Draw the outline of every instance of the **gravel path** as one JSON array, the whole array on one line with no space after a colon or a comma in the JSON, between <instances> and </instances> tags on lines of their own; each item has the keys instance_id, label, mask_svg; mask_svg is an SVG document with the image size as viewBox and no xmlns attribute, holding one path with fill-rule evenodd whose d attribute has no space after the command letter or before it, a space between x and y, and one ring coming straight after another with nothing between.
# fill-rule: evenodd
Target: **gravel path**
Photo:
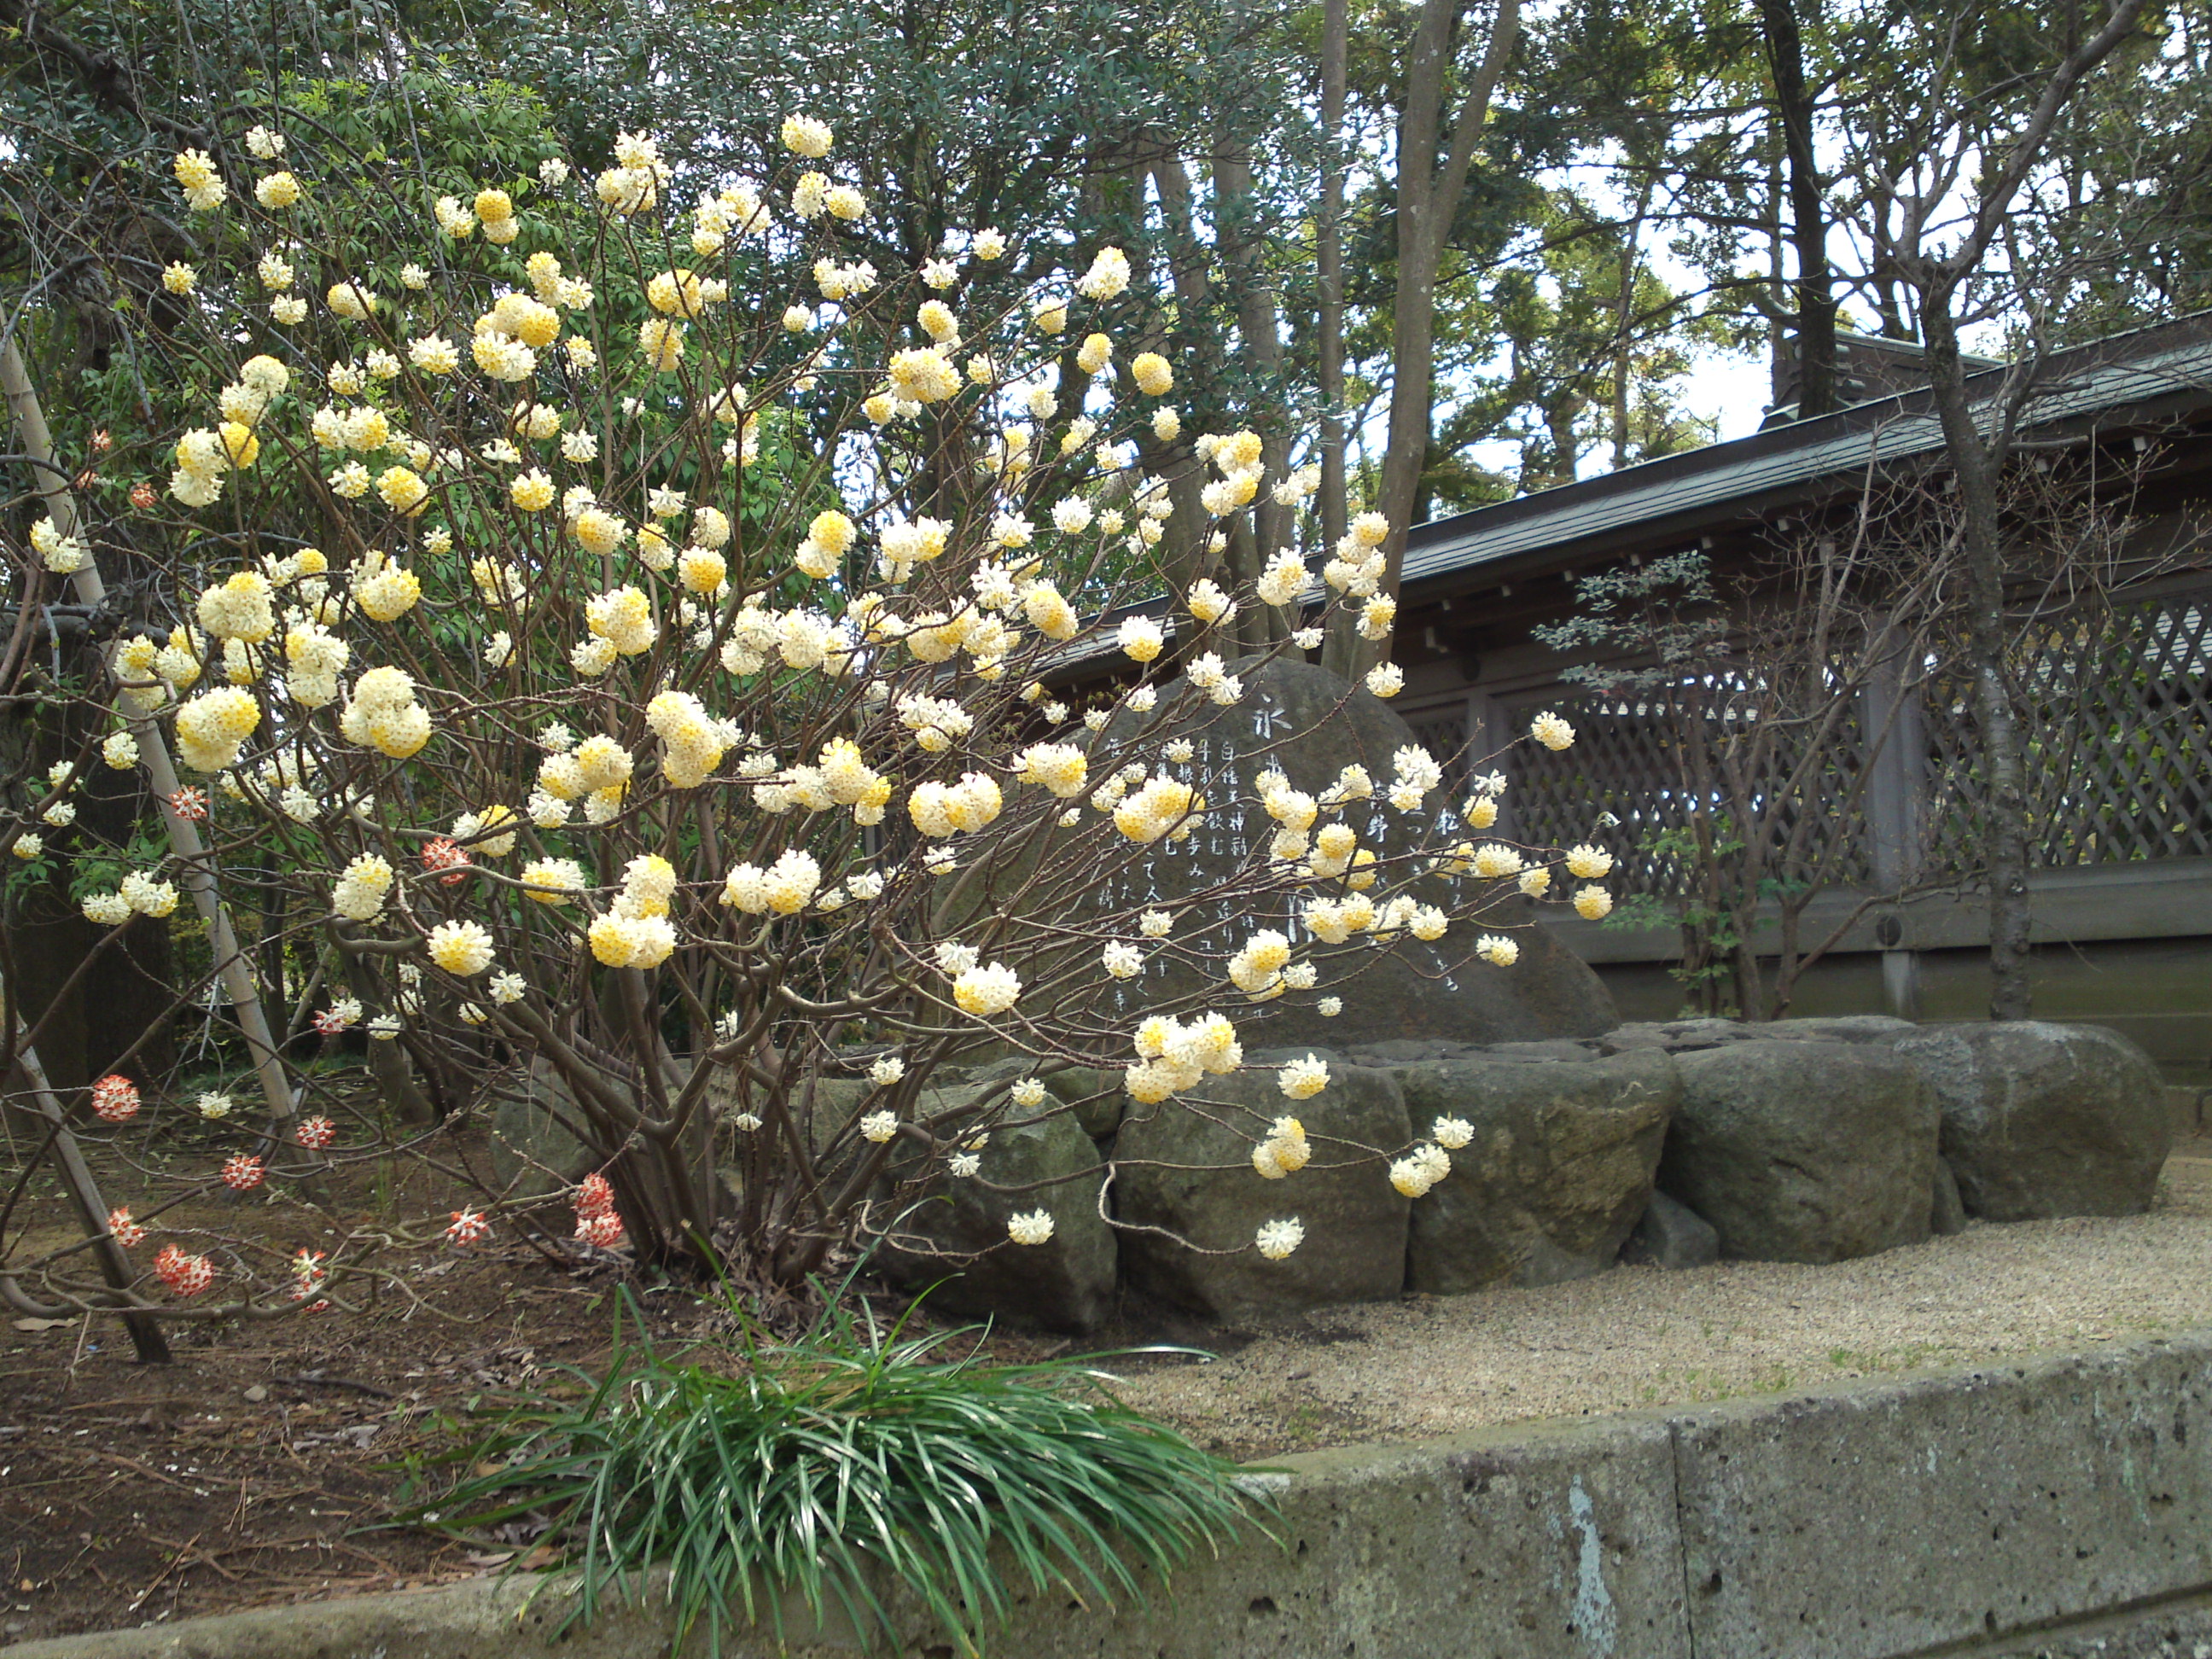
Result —
<instances>
[{"instance_id":1,"label":"gravel path","mask_svg":"<svg viewBox=\"0 0 2212 1659\"><path fill-rule=\"evenodd\" d=\"M2212 1139L2178 1146L2152 1212L2141 1217L1968 1226L1960 1235L1831 1267L1735 1261L1683 1273L1634 1266L1565 1285L1328 1310L1261 1329L1250 1343L1212 1362L1163 1362L1125 1370L1129 1401L1244 1458L1358 1442L1431 1437L1485 1425L1786 1391L1847 1378L1965 1364L2058 1346L2075 1346L2212 1323Z\"/></svg>"}]
</instances>

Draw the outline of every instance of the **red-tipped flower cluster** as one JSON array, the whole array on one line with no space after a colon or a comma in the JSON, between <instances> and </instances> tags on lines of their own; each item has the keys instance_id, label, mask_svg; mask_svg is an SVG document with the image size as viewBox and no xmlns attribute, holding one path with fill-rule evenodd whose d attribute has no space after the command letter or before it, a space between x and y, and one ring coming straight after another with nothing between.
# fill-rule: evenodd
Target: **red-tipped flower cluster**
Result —
<instances>
[{"instance_id":1,"label":"red-tipped flower cluster","mask_svg":"<svg viewBox=\"0 0 2212 1659\"><path fill-rule=\"evenodd\" d=\"M327 1275L323 1265L327 1253L319 1250L311 1251L303 1248L296 1251L290 1266L295 1282L290 1298L295 1301L307 1301L319 1291ZM317 1299L303 1311L309 1313L325 1311L329 1305L326 1300Z\"/></svg>"},{"instance_id":2,"label":"red-tipped flower cluster","mask_svg":"<svg viewBox=\"0 0 2212 1659\"><path fill-rule=\"evenodd\" d=\"M236 1192L250 1191L262 1185L265 1177L265 1170L259 1157L237 1153L228 1158L223 1164L221 1177L225 1186Z\"/></svg>"},{"instance_id":3,"label":"red-tipped flower cluster","mask_svg":"<svg viewBox=\"0 0 2212 1659\"><path fill-rule=\"evenodd\" d=\"M92 1086L91 1099L94 1114L103 1121L116 1123L126 1121L136 1116L140 1110L141 1098L137 1088L129 1079L119 1074L110 1074L100 1079Z\"/></svg>"},{"instance_id":4,"label":"red-tipped flower cluster","mask_svg":"<svg viewBox=\"0 0 2212 1659\"><path fill-rule=\"evenodd\" d=\"M614 1194L611 1185L603 1176L596 1173L587 1176L577 1188L574 1200L577 1219L575 1238L595 1248L611 1249L620 1243L626 1234L623 1224L614 1206Z\"/></svg>"},{"instance_id":5,"label":"red-tipped flower cluster","mask_svg":"<svg viewBox=\"0 0 2212 1659\"><path fill-rule=\"evenodd\" d=\"M154 1274L176 1296L188 1297L200 1294L211 1286L216 1276L214 1267L206 1256L189 1255L174 1244L165 1245L154 1260Z\"/></svg>"},{"instance_id":6,"label":"red-tipped flower cluster","mask_svg":"<svg viewBox=\"0 0 2212 1659\"><path fill-rule=\"evenodd\" d=\"M119 1206L111 1211L106 1219L107 1230L119 1245L128 1248L141 1243L147 1235L147 1228L134 1221L129 1206Z\"/></svg>"},{"instance_id":7,"label":"red-tipped flower cluster","mask_svg":"<svg viewBox=\"0 0 2212 1659\"><path fill-rule=\"evenodd\" d=\"M304 1120L295 1130L295 1139L300 1146L312 1151L319 1151L328 1147L336 1139L336 1127L327 1116L319 1115Z\"/></svg>"},{"instance_id":8,"label":"red-tipped flower cluster","mask_svg":"<svg viewBox=\"0 0 2212 1659\"><path fill-rule=\"evenodd\" d=\"M426 871L433 873L448 872L437 877L443 885L455 885L465 879L466 872L472 861L467 851L451 837L441 836L430 841L422 850L422 861Z\"/></svg>"},{"instance_id":9,"label":"red-tipped flower cluster","mask_svg":"<svg viewBox=\"0 0 2212 1659\"><path fill-rule=\"evenodd\" d=\"M204 790L186 785L168 794L167 803L173 813L179 818L195 822L206 820L208 814L209 797Z\"/></svg>"},{"instance_id":10,"label":"red-tipped flower cluster","mask_svg":"<svg viewBox=\"0 0 2212 1659\"><path fill-rule=\"evenodd\" d=\"M452 1220L445 1234L447 1240L457 1248L467 1248L488 1237L491 1231L491 1223L477 1210L467 1209L452 1212Z\"/></svg>"}]
</instances>

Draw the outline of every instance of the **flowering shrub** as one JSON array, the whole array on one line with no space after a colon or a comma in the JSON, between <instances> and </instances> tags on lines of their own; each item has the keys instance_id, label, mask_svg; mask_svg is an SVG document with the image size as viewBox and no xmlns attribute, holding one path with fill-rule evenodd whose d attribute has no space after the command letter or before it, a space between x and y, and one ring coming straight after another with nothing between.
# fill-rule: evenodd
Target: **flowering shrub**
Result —
<instances>
[{"instance_id":1,"label":"flowering shrub","mask_svg":"<svg viewBox=\"0 0 2212 1659\"><path fill-rule=\"evenodd\" d=\"M174 172L200 250L161 275L179 305L178 386L200 387L202 418L173 439L157 489L132 489L133 535L179 548L183 623L118 641L100 763L126 770L165 742L192 778L167 804L225 847L255 848L253 911L288 915L289 1028L390 1046L453 1124L500 1098L532 1065L561 1080L598 1171L562 1196L527 1204L501 1193L396 1236L464 1247L569 1205L576 1243L791 1285L884 1232L925 1182L992 1180L992 1127L1060 1110L1043 1079L1071 1066L1104 1068L1137 1103L1197 1106L1286 998L1334 1012L1347 959L1412 937L1480 971L1509 971L1518 947L1479 919L1498 894L1544 895L1561 855L1466 838L1496 821L1497 775L1448 801L1444 758L1402 748L1387 780L1353 766L1318 797L1267 772L1252 802L1267 826L1203 897L1118 904L1109 878L1141 858L1183 856L1239 787L1180 735L1245 695L1237 618L1273 606L1295 649L1313 649L1331 606L1387 639L1379 516L1359 514L1316 580L1291 550L1242 591L1166 561L1164 545L1219 549L1261 490L1296 506L1316 475L1268 478L1250 432L1184 435L1168 356L1114 331L1130 262L1109 246L1044 290L963 313L963 295L1007 252L988 227L954 235L898 283L852 256L845 228L868 213L821 123L794 115L776 177L720 180L684 203L649 137L625 134L595 178L559 164L433 198L249 131L250 179L187 150ZM1413 1147L1358 1147L1328 1134L1328 1065L1311 1056L1279 1068L1279 1091L1313 1120L1253 1118L1253 1178L1284 1182L1284 1211L1249 1246L1273 1261L1299 1248L1296 1175L1313 1158L1371 1161L1377 1190L1424 1191L1449 1170L1447 1125ZM314 1109L260 1140L228 1094L205 1092L198 1116L238 1130L210 1178L242 1193L389 1146L368 1091L322 1071L292 1079ZM350 1246L260 1269L235 1250L221 1264L166 1243L152 1273L177 1298L232 1279L232 1311L320 1305L343 1287ZM134 867L82 900L101 927L169 915L192 879L228 886L234 860ZM93 567L103 532L65 536L49 519L30 540L35 563L58 580ZM951 1067L1013 1053L1027 1073L949 1097L929 1090ZM90 761L58 767L41 800L50 851L68 855L63 806ZM969 873L1018 872L1030 902L955 903ZM1413 826L1412 852L1379 854L1360 826L1385 810ZM112 1078L87 1103L98 1121L129 1120L137 1095ZM1050 1212L1015 1212L1004 1249L1045 1244ZM1228 939L1204 915L1295 915ZM1174 613L1097 620L1165 588ZM1205 989L1147 997L1171 962ZM159 1224L118 1211L114 1237L136 1246ZM1605 856L1577 848L1566 867L1595 882ZM1547 714L1532 735L1557 748L1573 734ZM1403 677L1386 662L1366 689L1394 696Z\"/></svg>"}]
</instances>

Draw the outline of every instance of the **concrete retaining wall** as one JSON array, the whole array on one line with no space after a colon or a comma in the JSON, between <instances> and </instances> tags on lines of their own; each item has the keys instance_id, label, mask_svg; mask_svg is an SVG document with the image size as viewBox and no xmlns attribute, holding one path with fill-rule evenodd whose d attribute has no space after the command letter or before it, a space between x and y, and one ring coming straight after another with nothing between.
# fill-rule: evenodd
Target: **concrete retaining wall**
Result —
<instances>
[{"instance_id":1,"label":"concrete retaining wall","mask_svg":"<svg viewBox=\"0 0 2212 1659\"><path fill-rule=\"evenodd\" d=\"M1366 1448L1285 1459L1278 1544L1253 1540L1178 1577L1174 1601L1115 1615L1063 1595L1024 1597L1003 1651L1030 1659L1905 1659L1905 1656L2191 1652L2212 1620L2212 1331L2167 1340L1779 1398L1478 1433L1401 1448ZM8 1659L659 1659L669 1651L666 1627L640 1611L555 1645L561 1598L512 1583L488 1583L15 1646ZM791 1659L823 1659L855 1645L834 1632L824 1644L791 1647ZM917 1626L905 1659L952 1659ZM765 1659L774 1643L726 1644L732 1659Z\"/></svg>"}]
</instances>

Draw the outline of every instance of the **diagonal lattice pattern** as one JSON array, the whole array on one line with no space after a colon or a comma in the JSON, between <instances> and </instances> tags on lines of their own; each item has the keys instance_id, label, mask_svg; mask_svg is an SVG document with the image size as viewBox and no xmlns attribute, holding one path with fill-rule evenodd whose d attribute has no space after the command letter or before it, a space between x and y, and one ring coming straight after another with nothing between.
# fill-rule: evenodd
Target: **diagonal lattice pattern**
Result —
<instances>
[{"instance_id":1,"label":"diagonal lattice pattern","mask_svg":"<svg viewBox=\"0 0 2212 1659\"><path fill-rule=\"evenodd\" d=\"M1512 706L1516 726L1543 708L1553 708L1577 728L1577 742L1559 754L1525 745L1516 752L1510 798L1514 834L1523 842L1563 845L1595 840L1615 853L1626 890L1669 894L1681 892L1686 877L1677 860L1655 846L1663 835L1687 830L1700 811L1722 841L1740 840L1745 829L1729 821L1723 793L1700 772L1696 748L1683 744L1684 721L1702 717L1708 753L1746 732L1750 691L1740 684L1717 684L1700 693L1701 716L1673 712L1650 702L1562 688ZM1796 848L1797 862L1816 862L1839 836L1831 880L1863 879L1867 859L1860 814L1845 807L1860 762L1858 724L1848 721L1840 749L1815 775L1816 786L1776 799L1803 752L1784 738L1772 742L1751 781L1756 817L1762 818L1770 870Z\"/></svg>"},{"instance_id":2,"label":"diagonal lattice pattern","mask_svg":"<svg viewBox=\"0 0 2212 1659\"><path fill-rule=\"evenodd\" d=\"M2011 668L2022 714L2028 761L2027 798L2032 861L2041 868L2212 854L2212 593L2200 592L2037 623L2021 635ZM1978 867L1985 782L1968 687L1961 678L1933 686L1929 701L1929 765L1939 806L1931 822L1929 856L1936 872L1966 875Z\"/></svg>"},{"instance_id":3,"label":"diagonal lattice pattern","mask_svg":"<svg viewBox=\"0 0 2212 1659\"><path fill-rule=\"evenodd\" d=\"M2039 867L2212 855L2212 588L2122 607L2039 621L2020 634L2012 670L2028 744L2031 857ZM1682 891L1683 872L1674 860L1650 848L1660 835L1686 830L1696 810L1721 811L1718 793L1698 788L1677 715L1635 698L1562 685L1512 698L1506 710L1516 732L1540 708L1553 708L1577 728L1577 742L1561 754L1521 744L1513 752L1505 826L1517 841L1542 846L1600 841L1620 860L1623 889L1670 895ZM1936 880L1969 879L1981 869L1984 782L1967 682L1957 675L1932 681L1923 695L1925 744L1918 780L1922 844L1908 858ZM1772 801L1802 752L1778 743L1756 781L1771 854L1777 862L1801 826L1802 863L1819 863L1821 848L1841 837L1825 879L1844 884L1872 880L1871 831L1852 785L1868 758L1856 717L1807 787ZM1407 711L1416 737L1445 764L1455 794L1470 770L1464 703ZM1710 741L1717 744L1756 698L1748 684L1716 682L1704 696Z\"/></svg>"}]
</instances>

